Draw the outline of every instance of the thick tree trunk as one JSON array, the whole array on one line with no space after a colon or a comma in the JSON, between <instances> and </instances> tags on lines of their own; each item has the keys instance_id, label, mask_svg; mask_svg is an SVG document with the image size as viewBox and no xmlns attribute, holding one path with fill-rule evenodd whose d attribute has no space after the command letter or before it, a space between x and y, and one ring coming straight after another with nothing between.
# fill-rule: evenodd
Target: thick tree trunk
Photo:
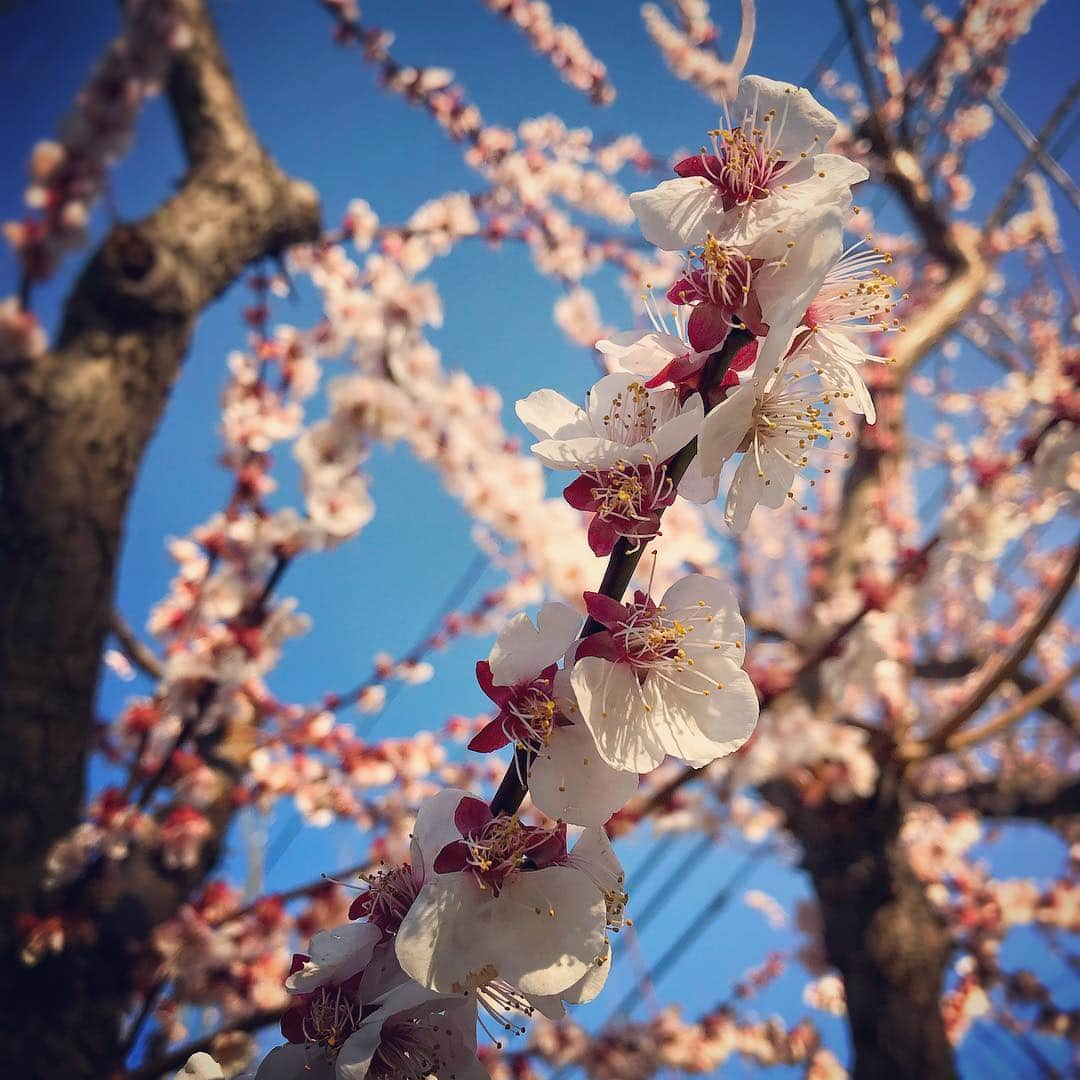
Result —
<instances>
[{"instance_id":1,"label":"thick tree trunk","mask_svg":"<svg viewBox=\"0 0 1080 1080\"><path fill-rule=\"evenodd\" d=\"M802 846L804 866L810 874L823 915L825 945L830 963L836 967L844 981L854 1061L853 1074L856 1080L949 1080L957 1075L952 1047L947 1039L941 1009L943 976L951 951L950 939L930 906L898 838L901 818L899 777L886 764L877 793L872 799L807 807L788 783L768 784L763 794L786 813L787 823Z\"/></svg>"},{"instance_id":2,"label":"thick tree trunk","mask_svg":"<svg viewBox=\"0 0 1080 1080\"><path fill-rule=\"evenodd\" d=\"M20 917L62 905L66 916L78 915L70 898L41 897L41 870L49 847L77 823L83 802L85 765L95 732L94 700L127 504L144 450L167 401L200 312L253 261L319 235L320 213L314 189L281 173L252 134L202 0L186 0L193 42L175 61L167 90L190 166L178 192L145 220L113 228L69 296L55 350L34 362L0 369L0 735L0 843L5 861L0 877L1 1044L8 1075L24 1077L105 1077L118 1063L118 1026L129 999L132 969L153 924L173 912L199 876L170 874L150 859L129 859L119 876L80 887L77 902L96 931L92 942L67 941L63 956L28 969L19 959ZM222 800L211 816L222 831L228 822L227 780L232 763L222 762Z\"/></svg>"}]
</instances>

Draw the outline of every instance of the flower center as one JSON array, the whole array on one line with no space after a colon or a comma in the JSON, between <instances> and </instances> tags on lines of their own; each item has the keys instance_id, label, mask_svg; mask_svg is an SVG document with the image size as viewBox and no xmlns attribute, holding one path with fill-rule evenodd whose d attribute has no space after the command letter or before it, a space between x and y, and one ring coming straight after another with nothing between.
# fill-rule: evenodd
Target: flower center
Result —
<instances>
[{"instance_id":1,"label":"flower center","mask_svg":"<svg viewBox=\"0 0 1080 1080\"><path fill-rule=\"evenodd\" d=\"M533 862L546 866L566 860L565 835L558 830L525 825L514 815L500 815L487 823L476 833L464 839L467 847L466 869L471 872L482 889L489 889L497 897L506 882Z\"/></svg>"},{"instance_id":2,"label":"flower center","mask_svg":"<svg viewBox=\"0 0 1080 1080\"><path fill-rule=\"evenodd\" d=\"M622 650L630 664L641 672L674 660L684 659L686 654L681 642L694 629L677 620L668 620L651 601L633 604L629 618L613 632L613 637Z\"/></svg>"},{"instance_id":3,"label":"flower center","mask_svg":"<svg viewBox=\"0 0 1080 1080\"><path fill-rule=\"evenodd\" d=\"M899 318L890 318L899 301L907 298L896 293L899 287L897 279L878 267L891 265L893 258L891 254L875 247L865 247L865 240L847 250L829 273L821 289L804 316L804 324L811 330L823 325L844 325L850 330L854 324L869 332L883 332L900 329Z\"/></svg>"},{"instance_id":4,"label":"flower center","mask_svg":"<svg viewBox=\"0 0 1080 1080\"><path fill-rule=\"evenodd\" d=\"M352 919L365 917L385 933L395 934L418 893L418 884L410 865L404 864L391 869L377 871L365 878L370 888L353 902L349 914Z\"/></svg>"},{"instance_id":5,"label":"flower center","mask_svg":"<svg viewBox=\"0 0 1080 1080\"><path fill-rule=\"evenodd\" d=\"M811 403L807 397L796 392L768 394L756 404L752 416L752 447L756 455L760 455L762 444L771 443L771 449L796 469L803 469L809 461L805 453L818 439L831 440L834 436L828 422L831 415L826 410ZM759 459L759 475L766 475Z\"/></svg>"},{"instance_id":6,"label":"flower center","mask_svg":"<svg viewBox=\"0 0 1080 1080\"><path fill-rule=\"evenodd\" d=\"M712 153L703 152L678 164L676 171L679 175L700 177L717 189L725 212L768 197L778 177L788 166L780 150L772 145L773 132L771 127L776 112L771 111L762 118L763 127L710 130Z\"/></svg>"},{"instance_id":7,"label":"flower center","mask_svg":"<svg viewBox=\"0 0 1080 1080\"><path fill-rule=\"evenodd\" d=\"M701 264L700 279L703 290L712 302L727 307L737 308L743 304L750 292L752 269L750 260L738 250L721 244L713 236L707 235L700 257Z\"/></svg>"},{"instance_id":8,"label":"flower center","mask_svg":"<svg viewBox=\"0 0 1080 1080\"><path fill-rule=\"evenodd\" d=\"M383 1025L380 1044L373 1057L367 1076L373 1080L424 1080L433 1074L438 1075L445 1061L442 1042L446 1037L445 1030L422 1024L418 1021L405 1019L390 1021Z\"/></svg>"},{"instance_id":9,"label":"flower center","mask_svg":"<svg viewBox=\"0 0 1080 1080\"><path fill-rule=\"evenodd\" d=\"M534 682L522 694L515 696L505 707L510 717L503 730L519 747L538 750L547 745L556 724L557 704L548 692L550 682L542 686Z\"/></svg>"},{"instance_id":10,"label":"flower center","mask_svg":"<svg viewBox=\"0 0 1080 1080\"><path fill-rule=\"evenodd\" d=\"M605 433L612 441L629 446L645 441L653 435L656 427L655 406L650 403L648 391L643 383L634 382L623 392L618 393L612 401L609 410L602 418Z\"/></svg>"},{"instance_id":11,"label":"flower center","mask_svg":"<svg viewBox=\"0 0 1080 1080\"><path fill-rule=\"evenodd\" d=\"M620 460L609 470L588 474L595 481L590 493L597 506L596 511L602 520L625 524L650 521L658 510L667 506L673 501L674 487L663 465L658 466L650 461L636 467Z\"/></svg>"},{"instance_id":12,"label":"flower center","mask_svg":"<svg viewBox=\"0 0 1080 1080\"><path fill-rule=\"evenodd\" d=\"M361 1004L355 995L337 986L321 986L312 995L307 1007L307 1012L302 1023L302 1032L307 1042L334 1052L338 1051L343 1043L358 1029L361 1019Z\"/></svg>"}]
</instances>

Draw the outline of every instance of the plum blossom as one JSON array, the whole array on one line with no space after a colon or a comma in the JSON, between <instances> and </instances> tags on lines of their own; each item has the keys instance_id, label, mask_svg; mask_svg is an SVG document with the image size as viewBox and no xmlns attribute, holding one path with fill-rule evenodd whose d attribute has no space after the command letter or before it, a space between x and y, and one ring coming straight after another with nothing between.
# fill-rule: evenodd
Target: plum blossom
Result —
<instances>
[{"instance_id":1,"label":"plum blossom","mask_svg":"<svg viewBox=\"0 0 1080 1080\"><path fill-rule=\"evenodd\" d=\"M571 722L560 709L554 690L557 661L563 657L576 637L581 621L579 614L567 605L549 602L540 609L535 627L526 614L520 613L506 623L500 632L488 659L477 663L477 679L485 693L499 708L497 715L469 743L470 749L485 753L512 743L522 748L535 749L547 744L556 726Z\"/></svg>"},{"instance_id":2,"label":"plum blossom","mask_svg":"<svg viewBox=\"0 0 1080 1080\"><path fill-rule=\"evenodd\" d=\"M817 103L808 90L757 76L747 76L740 81L739 91L730 110L729 126L711 133L711 147L675 165L680 178L662 182L657 188L632 194L629 201L647 240L665 250L682 250L702 245L710 233L717 243L739 247L815 208L832 205L845 210L851 203L851 186L869 177L866 169L842 156L820 153L837 128L836 117Z\"/></svg>"},{"instance_id":3,"label":"plum blossom","mask_svg":"<svg viewBox=\"0 0 1080 1080\"><path fill-rule=\"evenodd\" d=\"M422 869L406 863L396 867L376 871L366 878L368 889L359 895L350 906L348 916L352 919L366 918L369 923L379 928L384 937L395 934L423 883Z\"/></svg>"},{"instance_id":4,"label":"plum blossom","mask_svg":"<svg viewBox=\"0 0 1080 1080\"><path fill-rule=\"evenodd\" d=\"M681 404L676 390L649 390L637 376L620 372L603 377L590 391L587 412L551 390L537 391L516 404L518 415L539 441L531 449L546 464L557 469L578 469L582 474L565 492L566 501L574 508L594 514L588 533L590 547L597 556L609 555L619 537L629 537L636 546L659 534L661 513L675 500L676 491L665 464L693 438L704 414L700 396L695 394Z\"/></svg>"},{"instance_id":5,"label":"plum blossom","mask_svg":"<svg viewBox=\"0 0 1080 1080\"><path fill-rule=\"evenodd\" d=\"M670 382L685 390L697 390L706 360L736 325L746 327L755 335L786 343L825 284L841 256L843 216L837 208L825 205L805 213L796 227L777 230L751 248L752 259L707 237L700 254L688 262L686 272L668 290L667 297L674 310L674 333L653 302L649 307L653 330L615 334L597 343L597 349L623 368L646 377L648 389ZM738 385L736 374L749 368L758 354L753 342L737 353L719 388ZM822 301L819 317L835 319L840 316Z\"/></svg>"},{"instance_id":6,"label":"plum blossom","mask_svg":"<svg viewBox=\"0 0 1080 1080\"><path fill-rule=\"evenodd\" d=\"M689 575L669 588L658 605L640 590L626 605L596 593L584 594L589 614L607 629L585 639L579 648L571 680L583 718L603 759L616 768L644 773L657 767L669 753L698 768L739 748L751 735L758 716L757 694L742 667L744 627L730 587L704 575Z\"/></svg>"},{"instance_id":7,"label":"plum blossom","mask_svg":"<svg viewBox=\"0 0 1080 1080\"><path fill-rule=\"evenodd\" d=\"M753 377L738 387L705 418L699 439L700 468L705 476L717 476L724 464L738 452L744 454L730 483L725 508L725 520L735 532L745 531L754 508L760 503L775 510L795 495L791 490L795 475L809 465L809 450L819 443L826 444L836 438L836 429L848 435L846 419L836 417L832 407L834 395L810 372L799 370L800 352L771 365L768 358L787 352L791 331L785 328L769 335L761 349Z\"/></svg>"},{"instance_id":8,"label":"plum blossom","mask_svg":"<svg viewBox=\"0 0 1080 1080\"><path fill-rule=\"evenodd\" d=\"M588 871L575 864L565 845L565 826L554 829L523 825L515 815L492 816L486 805L462 791L449 790L421 805L414 836L419 838L423 861L433 869L398 932L394 946L403 970L423 986L442 992L470 995L502 1025L510 1029L509 1011L532 1013L535 1001L562 996L582 981L606 955L607 903L605 893ZM438 847L432 842L445 827L448 798L453 808L454 839Z\"/></svg>"},{"instance_id":9,"label":"plum blossom","mask_svg":"<svg viewBox=\"0 0 1080 1080\"><path fill-rule=\"evenodd\" d=\"M499 707L499 713L468 743L471 750L486 752L511 744L534 755L528 777L534 805L550 817L579 825L601 825L630 799L637 787L637 775L611 768L598 753L588 729L581 723L567 670L558 670L556 661L569 652L576 638L582 618L574 609L562 604L548 603L538 613L536 629L524 613L515 616L502 628L488 660L477 663L477 677L482 689Z\"/></svg>"},{"instance_id":10,"label":"plum blossom","mask_svg":"<svg viewBox=\"0 0 1080 1080\"><path fill-rule=\"evenodd\" d=\"M841 254L843 215L838 207L826 205L806 209L797 219L772 230L741 248L723 244L708 233L701 247L690 252L684 272L667 290L667 300L678 309L687 305L691 312L686 320L686 336L694 351L707 353L723 342L732 326L742 325L758 336L765 336L773 327L795 326Z\"/></svg>"},{"instance_id":11,"label":"plum blossom","mask_svg":"<svg viewBox=\"0 0 1080 1080\"><path fill-rule=\"evenodd\" d=\"M621 372L603 377L589 392L587 410L583 410L553 390L538 390L516 403L516 413L538 441L530 449L549 468L604 472L621 463L635 467L650 462L661 464L678 452L695 435L704 411L699 397L680 404L673 391L649 391L637 377Z\"/></svg>"},{"instance_id":12,"label":"plum blossom","mask_svg":"<svg viewBox=\"0 0 1080 1080\"><path fill-rule=\"evenodd\" d=\"M867 423L875 423L876 412L869 392L857 368L865 361L885 362L885 358L871 354L856 341L857 335L880 333L900 329L899 319L890 317L896 305L896 279L878 268L878 264L889 265L892 257L875 249L863 250L857 245L847 251L830 269L817 295L808 307L802 320L808 332L797 340L795 354L809 363L826 384L840 395L848 409L865 416Z\"/></svg>"},{"instance_id":13,"label":"plum blossom","mask_svg":"<svg viewBox=\"0 0 1080 1080\"><path fill-rule=\"evenodd\" d=\"M259 1068L255 1080L307 1080L318 1076L331 1080L427 1080L430 1076L483 1080L487 1074L475 1057L476 1006L470 1001L429 991L403 978L399 976L386 991L372 996L378 982L365 983L365 978L312 995L306 1002L302 1016L287 1015L281 1027L290 1041L270 1052Z\"/></svg>"}]
</instances>

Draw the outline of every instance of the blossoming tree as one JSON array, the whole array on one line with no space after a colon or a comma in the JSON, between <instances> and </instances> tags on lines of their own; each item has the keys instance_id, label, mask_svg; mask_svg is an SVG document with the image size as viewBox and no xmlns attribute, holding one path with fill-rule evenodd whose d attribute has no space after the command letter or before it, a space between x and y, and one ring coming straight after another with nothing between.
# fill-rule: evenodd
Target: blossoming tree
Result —
<instances>
[{"instance_id":1,"label":"blossoming tree","mask_svg":"<svg viewBox=\"0 0 1080 1080\"><path fill-rule=\"evenodd\" d=\"M19 1076L328 1078L651 1077L669 1068L708 1074L734 1054L824 1077L949 1077L981 1017L1047 1068L1045 1044L1077 1034L1060 985L1003 957L1010 929L1029 925L1057 951L1080 926L1073 866L1030 865L1027 877L1002 876L977 845L1007 821L1029 820L1075 844L1078 716L1068 691L1079 670L1067 603L1079 568L1076 288L1056 215L1080 196L1058 159L1077 84L1034 135L1004 101L1009 56L1028 31L1040 0L977 0L912 16L930 45L907 55L895 4L838 2L838 36L805 85L744 72L756 28L753 0L742 0L740 38L725 55L705 0L642 8L645 27L672 73L717 105L713 131L671 129L671 145L648 148L632 133L601 139L547 115L510 130L490 125L444 68L406 66L350 0L311 5L341 46L377 69L382 89L427 112L476 173L472 192L438 190L402 224L384 224L360 192L331 227L314 188L276 165L249 123L203 0L126 0L123 25L56 135L32 148L26 216L5 226L20 272L0 312L0 683L4 1051ZM471 610L454 600L408 656L381 657L362 684L311 704L280 699L271 673L309 621L286 594L288 568L351 542L373 518L374 444L404 444L461 504L496 586ZM695 1019L669 1007L637 1022L619 1005L602 1026L574 1023L645 928L617 851L632 836L696 835L693 849L797 859L815 895L797 914L805 945L748 971L716 970L717 1002ZM169 545L177 574L140 635L113 612L114 571L134 477L203 310L230 287L253 291L225 375L220 436L231 488L221 510ZM554 320L596 368L575 387L538 387L516 403L517 426L493 389L446 367L427 335L445 317L431 264L473 242L525 246L538 272L563 286ZM34 315L37 290L83 243L145 99L164 89L188 165L175 193L141 221L114 221L74 282L56 328ZM277 892L243 891L219 870L242 807L292 806L306 825L357 824L354 863ZM430 678L429 654L469 634L479 640L475 673L489 711L400 739L364 737L348 713L377 714L389 688ZM537 0L485 0L576 89L608 105L616 90L580 35ZM1019 142L1022 160L976 217L967 158L980 138ZM743 1004L789 970L803 970L808 1016L756 1021ZM644 998L732 896L729 882L630 992ZM147 686L113 717L94 716L101 667ZM603 316L588 279L614 269L628 302ZM280 298L303 287L319 299L311 325L288 325ZM847 1016L851 1060L820 1035L814 1014ZM905 226L886 237L873 220L884 196L901 209ZM295 500L278 490L280 459L291 454L301 477ZM773 898L754 890L743 898L780 925L788 918ZM849 84L830 69L844 48L858 78ZM958 369L980 353L976 381Z\"/></svg>"}]
</instances>

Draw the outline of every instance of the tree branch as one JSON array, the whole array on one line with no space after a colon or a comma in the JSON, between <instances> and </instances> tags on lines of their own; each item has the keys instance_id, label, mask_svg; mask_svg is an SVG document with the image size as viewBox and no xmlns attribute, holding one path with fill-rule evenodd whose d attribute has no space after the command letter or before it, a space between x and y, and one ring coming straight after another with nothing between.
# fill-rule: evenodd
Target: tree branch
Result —
<instances>
[{"instance_id":1,"label":"tree branch","mask_svg":"<svg viewBox=\"0 0 1080 1080\"><path fill-rule=\"evenodd\" d=\"M4 1043L26 1050L29 1073L107 1075L132 955L104 930L96 948L121 950L81 962L66 955L62 980L43 962L30 979L11 954L13 917L33 903L45 854L80 819L101 649L110 626L114 572L129 498L143 452L166 405L200 312L253 261L319 236L319 202L311 185L288 178L262 149L247 122L203 0L183 0L192 43L175 57L167 92L189 166L177 192L141 222L115 224L86 266L66 302L55 348L32 364L0 369L0 686L0 734L7 749L0 773L0 841L8 864L0 886L0 919L8 974L15 979L4 999L22 1004L5 1012ZM159 889L129 897L148 917L175 908L191 885L186 875L169 875L153 864ZM145 923L118 904L131 934L145 933ZM222 827L228 820L224 805L214 823Z\"/></svg>"},{"instance_id":2,"label":"tree branch","mask_svg":"<svg viewBox=\"0 0 1080 1080\"><path fill-rule=\"evenodd\" d=\"M977 728L958 732L941 741L915 743L901 748L901 756L910 761L922 760L936 753L951 752L968 748L999 734L1023 719L1065 689L1080 673L1080 663L1076 663L1050 680L1027 693L1011 706Z\"/></svg>"},{"instance_id":3,"label":"tree branch","mask_svg":"<svg viewBox=\"0 0 1080 1080\"><path fill-rule=\"evenodd\" d=\"M132 663L150 677L158 681L162 676L164 669L161 661L151 648L141 641L132 628L118 611L112 610L109 628L119 644L123 652Z\"/></svg>"},{"instance_id":4,"label":"tree branch","mask_svg":"<svg viewBox=\"0 0 1080 1080\"><path fill-rule=\"evenodd\" d=\"M921 749L916 756L923 757L940 752L948 747L950 739L990 698L1005 680L1010 679L1028 655L1071 591L1080 570L1080 541L1074 545L1072 556L1057 585L1045 599L1036 617L1009 652L990 661L978 686L968 698L938 729L919 744ZM1050 697L1064 687L1064 683L1046 697Z\"/></svg>"}]
</instances>

